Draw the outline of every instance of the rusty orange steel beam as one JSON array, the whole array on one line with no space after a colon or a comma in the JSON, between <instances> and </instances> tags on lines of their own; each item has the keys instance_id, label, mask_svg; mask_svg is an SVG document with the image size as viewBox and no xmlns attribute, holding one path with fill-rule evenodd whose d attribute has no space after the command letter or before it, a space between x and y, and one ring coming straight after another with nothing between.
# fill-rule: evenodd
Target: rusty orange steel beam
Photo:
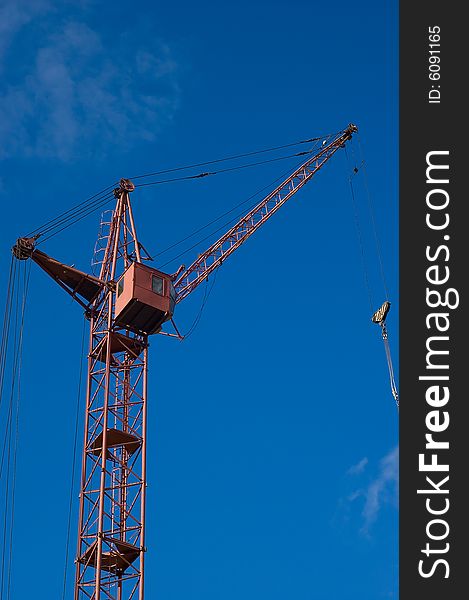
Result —
<instances>
[{"instance_id":1,"label":"rusty orange steel beam","mask_svg":"<svg viewBox=\"0 0 469 600\"><path fill-rule=\"evenodd\" d=\"M358 129L354 124L349 124L347 128L335 135L321 150L311 157L292 173L287 179L271 192L203 253L186 269L179 276L174 285L177 295L176 302L180 302L185 298L216 269L287 201L315 175L334 154L340 148L347 142Z\"/></svg>"}]
</instances>

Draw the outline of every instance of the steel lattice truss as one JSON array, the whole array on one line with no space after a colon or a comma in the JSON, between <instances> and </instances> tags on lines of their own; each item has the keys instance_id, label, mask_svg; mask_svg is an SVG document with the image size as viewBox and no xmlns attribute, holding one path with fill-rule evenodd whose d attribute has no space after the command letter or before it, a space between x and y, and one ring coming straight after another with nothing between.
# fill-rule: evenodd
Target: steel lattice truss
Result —
<instances>
[{"instance_id":1,"label":"steel lattice truss","mask_svg":"<svg viewBox=\"0 0 469 600\"><path fill-rule=\"evenodd\" d=\"M351 123L346 129L324 140L322 147L212 245L188 268L181 267L175 275L168 275L141 264L140 245L137 239L129 196L135 187L129 180L121 179L119 188L114 191L117 201L109 227L99 278L62 263L35 248L37 236L18 239L12 251L19 260L32 259L83 307L90 323L85 426L80 496L78 536L74 600L144 600L144 588L146 457L146 419L149 334L162 332L161 326L172 318L175 303L184 299L237 249L289 199L311 179L358 129ZM124 310L135 310L134 321L125 321L122 306L116 313L116 300L121 303L126 294L119 297L119 284L136 271L148 274L147 289L131 297ZM138 321L140 310L148 321Z\"/></svg>"},{"instance_id":2,"label":"steel lattice truss","mask_svg":"<svg viewBox=\"0 0 469 600\"><path fill-rule=\"evenodd\" d=\"M353 133L357 130L356 126L351 124L343 131L327 140L323 148L304 163L274 190L260 202L217 241L202 254L180 275L175 284L175 288L177 292L177 302L181 301L188 295L217 268L232 253L275 213L287 201L313 177L334 154L340 148L351 138Z\"/></svg>"},{"instance_id":3,"label":"steel lattice truss","mask_svg":"<svg viewBox=\"0 0 469 600\"><path fill-rule=\"evenodd\" d=\"M110 599L114 600L143 598L144 524L145 489L145 447L148 337L117 329L114 325L115 294L112 288L103 290L92 308L90 322L90 347L88 361L88 378L84 449L81 485L75 599ZM122 190L110 229L106 252L101 271L102 280L113 280L118 266L126 268L132 259L140 259L127 192Z\"/></svg>"}]
</instances>

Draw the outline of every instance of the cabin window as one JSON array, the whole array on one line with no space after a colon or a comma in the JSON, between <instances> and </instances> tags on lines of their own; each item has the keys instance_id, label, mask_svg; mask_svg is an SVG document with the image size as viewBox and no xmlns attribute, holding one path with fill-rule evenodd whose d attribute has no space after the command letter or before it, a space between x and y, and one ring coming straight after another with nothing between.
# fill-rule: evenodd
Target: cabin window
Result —
<instances>
[{"instance_id":1,"label":"cabin window","mask_svg":"<svg viewBox=\"0 0 469 600\"><path fill-rule=\"evenodd\" d=\"M152 275L152 291L162 296L164 295L163 290L163 280L160 276Z\"/></svg>"},{"instance_id":2,"label":"cabin window","mask_svg":"<svg viewBox=\"0 0 469 600\"><path fill-rule=\"evenodd\" d=\"M117 297L119 297L122 293L124 289L124 278L121 278L118 283L117 288Z\"/></svg>"}]
</instances>

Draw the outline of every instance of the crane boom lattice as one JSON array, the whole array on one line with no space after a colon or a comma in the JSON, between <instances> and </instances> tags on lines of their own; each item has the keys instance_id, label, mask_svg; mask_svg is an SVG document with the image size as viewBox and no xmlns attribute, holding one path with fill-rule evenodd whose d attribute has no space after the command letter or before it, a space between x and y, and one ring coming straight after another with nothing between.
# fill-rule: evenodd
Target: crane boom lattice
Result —
<instances>
[{"instance_id":1,"label":"crane boom lattice","mask_svg":"<svg viewBox=\"0 0 469 600\"><path fill-rule=\"evenodd\" d=\"M202 254L185 270L180 275L174 285L177 293L177 302L181 301L188 295L216 269L231 254L242 244L278 210L286 202L314 176L335 153L341 147L347 142L358 128L351 123L346 129L338 134L326 145L297 169L293 173L240 220L217 241Z\"/></svg>"}]
</instances>

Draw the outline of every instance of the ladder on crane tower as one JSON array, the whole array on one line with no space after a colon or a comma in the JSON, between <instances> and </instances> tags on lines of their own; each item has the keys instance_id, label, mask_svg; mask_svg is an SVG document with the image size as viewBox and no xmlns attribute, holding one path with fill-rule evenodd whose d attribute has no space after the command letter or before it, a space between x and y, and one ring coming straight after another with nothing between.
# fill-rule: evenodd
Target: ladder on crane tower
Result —
<instances>
[{"instance_id":1,"label":"ladder on crane tower","mask_svg":"<svg viewBox=\"0 0 469 600\"><path fill-rule=\"evenodd\" d=\"M107 210L102 212L96 241L91 262L91 266L92 274L96 276L99 274L102 265L104 261L104 257L109 238L113 212L112 210Z\"/></svg>"}]
</instances>

